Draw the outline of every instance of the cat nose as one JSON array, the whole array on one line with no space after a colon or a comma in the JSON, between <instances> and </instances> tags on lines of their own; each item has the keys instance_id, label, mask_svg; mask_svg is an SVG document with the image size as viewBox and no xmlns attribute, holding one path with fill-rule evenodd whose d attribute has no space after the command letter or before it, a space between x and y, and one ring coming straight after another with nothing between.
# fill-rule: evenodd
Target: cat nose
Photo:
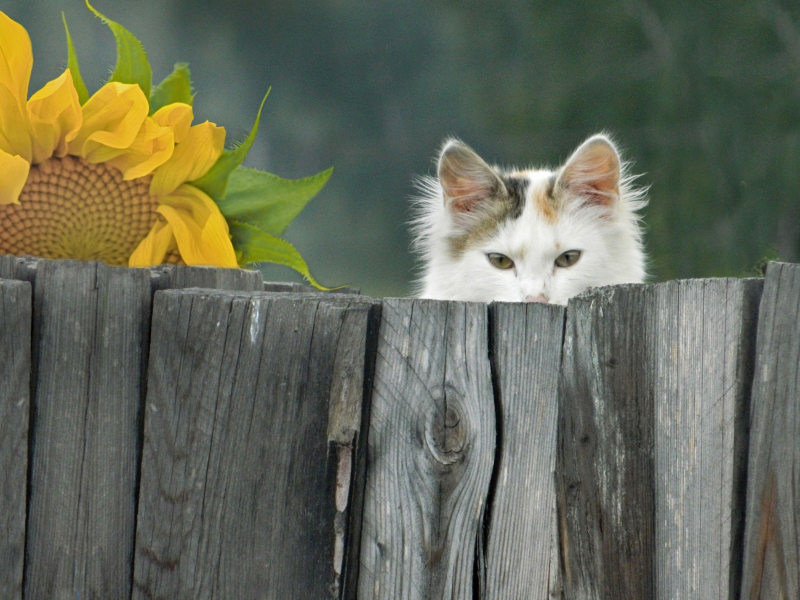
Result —
<instances>
[{"instance_id":1,"label":"cat nose","mask_svg":"<svg viewBox=\"0 0 800 600\"><path fill-rule=\"evenodd\" d=\"M541 293L535 296L531 295L526 296L525 301L526 302L549 303L549 297Z\"/></svg>"}]
</instances>

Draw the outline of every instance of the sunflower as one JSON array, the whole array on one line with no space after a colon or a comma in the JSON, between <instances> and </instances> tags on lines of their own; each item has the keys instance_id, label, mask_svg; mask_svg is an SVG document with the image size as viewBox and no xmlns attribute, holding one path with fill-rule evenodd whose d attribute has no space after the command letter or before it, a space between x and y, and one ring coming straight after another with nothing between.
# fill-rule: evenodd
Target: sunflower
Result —
<instances>
[{"instance_id":1,"label":"sunflower","mask_svg":"<svg viewBox=\"0 0 800 600\"><path fill-rule=\"evenodd\" d=\"M118 46L117 64L109 81L90 96L81 76L74 47L64 20L68 53L68 69L28 98L28 87L34 58L27 30L0 11L0 253L102 261L109 264L142 267L168 262L221 267L237 267L258 262L273 262L294 268L317 286L300 254L287 242L277 237L326 182L332 170L293 182L265 172L240 167L256 135L261 108L248 138L235 149L225 149L226 130L209 121L194 124L193 94L188 67L182 63L154 89L147 56L140 42L125 28L97 12L87 1L87 7L110 27Z\"/></svg>"}]
</instances>

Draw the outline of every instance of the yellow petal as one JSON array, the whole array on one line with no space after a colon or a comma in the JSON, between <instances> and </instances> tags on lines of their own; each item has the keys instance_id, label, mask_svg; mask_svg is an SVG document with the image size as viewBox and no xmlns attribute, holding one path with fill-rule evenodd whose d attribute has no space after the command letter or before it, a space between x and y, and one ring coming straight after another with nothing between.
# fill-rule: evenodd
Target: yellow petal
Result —
<instances>
[{"instance_id":1,"label":"yellow petal","mask_svg":"<svg viewBox=\"0 0 800 600\"><path fill-rule=\"evenodd\" d=\"M171 225L162 218L159 219L145 238L138 246L129 259L129 267L148 267L158 265L164 262L167 253L176 247Z\"/></svg>"},{"instance_id":2,"label":"yellow petal","mask_svg":"<svg viewBox=\"0 0 800 600\"><path fill-rule=\"evenodd\" d=\"M173 130L168 127L161 127L151 118L147 116L134 142L118 156L107 161L110 165L115 167L122 172L124 180L130 180L149 175L153 170L166 162L172 155L175 147Z\"/></svg>"},{"instance_id":3,"label":"yellow petal","mask_svg":"<svg viewBox=\"0 0 800 600\"><path fill-rule=\"evenodd\" d=\"M27 112L23 104L21 109L14 94L4 84L0 82L0 150L9 154L21 156L30 163L32 157L32 151Z\"/></svg>"},{"instance_id":4,"label":"yellow petal","mask_svg":"<svg viewBox=\"0 0 800 600\"><path fill-rule=\"evenodd\" d=\"M14 97L21 112L27 97L28 86L33 63L32 49L30 39L24 27L12 20L0 10L0 83L8 89Z\"/></svg>"},{"instance_id":5,"label":"yellow petal","mask_svg":"<svg viewBox=\"0 0 800 600\"><path fill-rule=\"evenodd\" d=\"M0 150L0 183L0 205L9 204L19 204L19 196L24 186L28 176L30 167L30 163L21 157L12 155Z\"/></svg>"},{"instance_id":6,"label":"yellow petal","mask_svg":"<svg viewBox=\"0 0 800 600\"><path fill-rule=\"evenodd\" d=\"M193 119L193 110L190 105L183 103L175 103L164 106L151 116L160 126L167 127L171 127L174 131L176 144L182 142L188 133Z\"/></svg>"},{"instance_id":7,"label":"yellow petal","mask_svg":"<svg viewBox=\"0 0 800 600\"><path fill-rule=\"evenodd\" d=\"M83 124L77 136L68 145L69 154L79 155L93 163L104 162L122 154L136 139L149 111L149 103L137 84L124 84L117 82L112 82L105 85L92 96L83 106Z\"/></svg>"},{"instance_id":8,"label":"yellow petal","mask_svg":"<svg viewBox=\"0 0 800 600\"><path fill-rule=\"evenodd\" d=\"M54 155L60 157L66 156L68 143L76 137L81 127L83 120L79 99L69 70L65 70L61 76L51 81L33 95L28 102L27 109L31 128L33 148L32 147L34 165Z\"/></svg>"},{"instance_id":9,"label":"yellow petal","mask_svg":"<svg viewBox=\"0 0 800 600\"><path fill-rule=\"evenodd\" d=\"M171 193L183 183L197 179L206 173L217 161L224 150L225 136L225 129L207 121L191 128L183 142L177 145L171 158L154 173L150 188L150 194L156 196L163 196Z\"/></svg>"},{"instance_id":10,"label":"yellow petal","mask_svg":"<svg viewBox=\"0 0 800 600\"><path fill-rule=\"evenodd\" d=\"M170 223L182 259L189 265L199 265L223 267L238 267L227 224L216 203L203 192L192 186L184 184L168 196L160 199L160 205L156 210Z\"/></svg>"}]
</instances>

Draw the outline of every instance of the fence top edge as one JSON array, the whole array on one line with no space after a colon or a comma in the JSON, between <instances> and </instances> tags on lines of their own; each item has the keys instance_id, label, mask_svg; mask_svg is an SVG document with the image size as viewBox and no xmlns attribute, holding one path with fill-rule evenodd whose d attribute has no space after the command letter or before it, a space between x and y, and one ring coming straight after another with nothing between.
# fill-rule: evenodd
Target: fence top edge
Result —
<instances>
[{"instance_id":1,"label":"fence top edge","mask_svg":"<svg viewBox=\"0 0 800 600\"><path fill-rule=\"evenodd\" d=\"M31 289L32 287L30 282L21 280L0 278L0 287L9 289L20 288L27 288Z\"/></svg>"},{"instance_id":2,"label":"fence top edge","mask_svg":"<svg viewBox=\"0 0 800 600\"><path fill-rule=\"evenodd\" d=\"M47 264L51 267L58 265L63 265L68 268L83 266L87 268L95 268L99 265L110 270L149 271L151 278L155 278L181 270L190 270L204 272L214 272L237 271L246 274L260 274L259 270L245 269L227 269L205 266L161 265L138 268L119 266L111 266L98 261L84 261L69 259L51 259L21 255L0 255L0 260L10 260L35 272L40 264ZM741 285L754 285L746 282L763 281L761 277L714 277L706 278L677 279L661 282L633 283L604 286L589 289L570 300L571 305L575 300L580 302L593 298L604 298L609 300L618 292L626 293L638 291L647 292L677 286L681 287L700 285L706 285L711 282L743 282ZM381 303L442 302L450 302L461 303L457 301L444 301L415 298L390 297L379 299L352 293L341 293L335 294L315 291L311 288L310 291L282 291L278 292L262 291L245 292L241 291L231 291L235 294L261 294L273 296L336 299L347 302ZM775 261L770 261L767 266L767 273L775 273L787 268L800 268L799 264ZM506 306L522 303L504 302L493 302L488 305ZM274 284L282 285L282 282L264 282L265 285ZM463 302L463 304L485 304L483 303ZM206 288L185 288L197 290Z\"/></svg>"},{"instance_id":3,"label":"fence top edge","mask_svg":"<svg viewBox=\"0 0 800 600\"><path fill-rule=\"evenodd\" d=\"M800 267L800 265L796 263L787 262L785 261L776 260L774 261L768 261L767 263L767 267L771 266L780 267L791 266Z\"/></svg>"},{"instance_id":4,"label":"fence top edge","mask_svg":"<svg viewBox=\"0 0 800 600\"><path fill-rule=\"evenodd\" d=\"M774 261L770 261L766 267L766 272L767 276L774 276L779 273L787 269L800 269L800 264L784 262Z\"/></svg>"},{"instance_id":5,"label":"fence top edge","mask_svg":"<svg viewBox=\"0 0 800 600\"><path fill-rule=\"evenodd\" d=\"M593 287L570 299L570 305L574 302L582 302L594 299L612 300L615 295L619 293L625 294L636 293L656 293L663 290L669 290L679 288L688 288L695 287L700 288L710 285L723 285L738 284L743 287L756 286L763 283L764 277L712 277L710 278L697 278L677 279L660 282L636 283L630 283Z\"/></svg>"},{"instance_id":6,"label":"fence top edge","mask_svg":"<svg viewBox=\"0 0 800 600\"><path fill-rule=\"evenodd\" d=\"M566 305L551 304L545 303L508 302L504 301L494 301L489 304L489 308L490 312L494 312L498 310L519 310L514 307L523 306L533 311L550 312L556 314L561 313L565 313L567 309Z\"/></svg>"},{"instance_id":7,"label":"fence top edge","mask_svg":"<svg viewBox=\"0 0 800 600\"><path fill-rule=\"evenodd\" d=\"M380 304L381 300L367 296L352 294L332 294L324 292L311 293L303 292L274 292L257 290L253 291L235 290L195 287L167 289L155 291L156 297L163 295L172 296L193 296L227 298L266 299L295 301L299 300L332 302L338 304L356 304L373 305Z\"/></svg>"},{"instance_id":8,"label":"fence top edge","mask_svg":"<svg viewBox=\"0 0 800 600\"><path fill-rule=\"evenodd\" d=\"M631 293L642 292L646 293L671 288L697 286L739 284L744 287L757 285L765 280L761 277L713 277L709 278L692 278L671 280L660 282L628 283L594 287L587 290L569 300L570 305L575 301L581 302L593 299L612 299L616 293ZM393 304L397 304L417 302L427 302L434 303L441 302L476 305L486 304L490 307L537 306L545 310L566 310L567 306L550 304L497 301L489 303L456 301L452 300L440 300L416 298L388 297L381 300Z\"/></svg>"},{"instance_id":9,"label":"fence top edge","mask_svg":"<svg viewBox=\"0 0 800 600\"><path fill-rule=\"evenodd\" d=\"M163 264L150 267L134 267L113 265L109 265L101 261L87 261L75 259L52 259L27 255L21 255L1 254L0 259L10 260L24 264L34 269L41 263L46 263L54 265L76 266L95 267L99 265L105 268L117 270L142 271L148 271L156 275L181 270L191 270L212 272L213 271L225 272L232 271L237 271L250 274L255 273L261 273L257 269L235 268L236 269L207 266L196 266Z\"/></svg>"}]
</instances>

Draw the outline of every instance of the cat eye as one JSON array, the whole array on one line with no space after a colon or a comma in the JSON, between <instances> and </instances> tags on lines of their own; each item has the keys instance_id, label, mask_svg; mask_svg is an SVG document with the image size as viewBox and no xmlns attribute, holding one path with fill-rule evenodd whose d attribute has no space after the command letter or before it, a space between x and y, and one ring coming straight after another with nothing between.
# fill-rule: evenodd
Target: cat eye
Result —
<instances>
[{"instance_id":1,"label":"cat eye","mask_svg":"<svg viewBox=\"0 0 800 600\"><path fill-rule=\"evenodd\" d=\"M512 259L505 255L498 253L488 253L487 257L490 263L496 268L505 270L510 269L514 267L514 263Z\"/></svg>"},{"instance_id":2,"label":"cat eye","mask_svg":"<svg viewBox=\"0 0 800 600\"><path fill-rule=\"evenodd\" d=\"M575 264L579 259L581 255L581 250L570 250L563 253L555 259L555 265L562 268L570 267Z\"/></svg>"}]
</instances>

